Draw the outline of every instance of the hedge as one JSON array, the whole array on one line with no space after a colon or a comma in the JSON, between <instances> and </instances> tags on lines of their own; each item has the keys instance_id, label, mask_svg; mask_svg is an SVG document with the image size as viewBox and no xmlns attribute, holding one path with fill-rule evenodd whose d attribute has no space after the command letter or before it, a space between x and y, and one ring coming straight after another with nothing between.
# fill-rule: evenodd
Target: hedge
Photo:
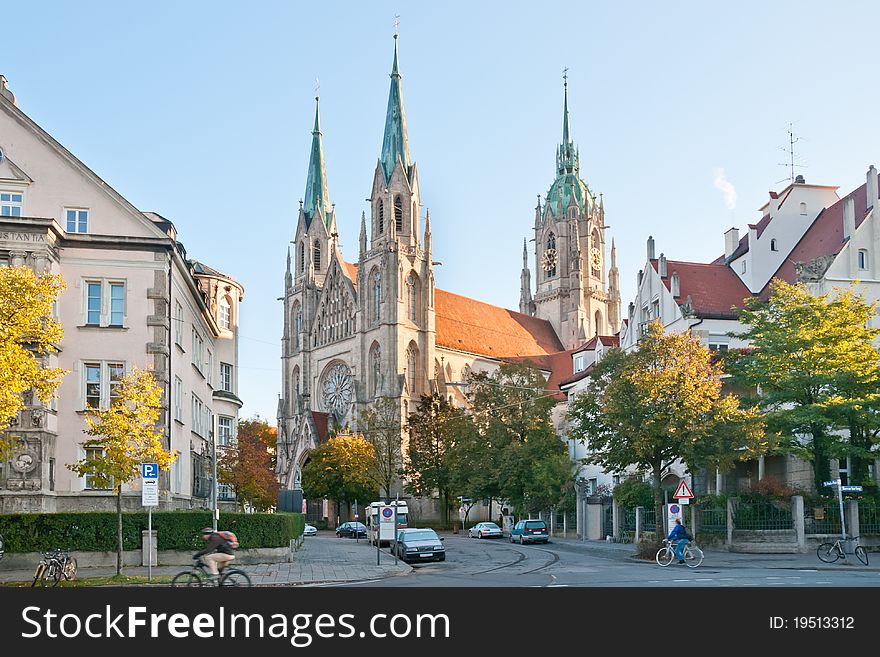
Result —
<instances>
[{"instance_id":1,"label":"hedge","mask_svg":"<svg viewBox=\"0 0 880 657\"><path fill-rule=\"evenodd\" d=\"M117 549L117 514L110 512L88 513L22 514L0 514L0 534L4 537L6 552L15 553L43 551L58 547L79 551L97 551L112 552ZM304 516L300 513L223 513L220 519L220 529L233 531L239 540L240 548L275 547L287 547L292 539L301 536L304 528ZM173 511L152 513L152 528L158 532L158 550L199 550L204 545L199 534L201 529L212 525L211 511ZM141 531L147 529L148 519L147 512L123 513L123 550L141 550Z\"/></svg>"}]
</instances>

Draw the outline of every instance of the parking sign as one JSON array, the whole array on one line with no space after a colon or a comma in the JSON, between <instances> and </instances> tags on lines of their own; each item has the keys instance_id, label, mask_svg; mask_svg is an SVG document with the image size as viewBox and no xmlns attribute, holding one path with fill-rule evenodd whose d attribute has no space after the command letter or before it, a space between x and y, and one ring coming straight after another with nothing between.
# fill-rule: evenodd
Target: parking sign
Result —
<instances>
[{"instance_id":1,"label":"parking sign","mask_svg":"<svg viewBox=\"0 0 880 657\"><path fill-rule=\"evenodd\" d=\"M141 463L142 481L142 506L151 507L159 505L158 494L158 479L159 471L158 464L152 463Z\"/></svg>"}]
</instances>

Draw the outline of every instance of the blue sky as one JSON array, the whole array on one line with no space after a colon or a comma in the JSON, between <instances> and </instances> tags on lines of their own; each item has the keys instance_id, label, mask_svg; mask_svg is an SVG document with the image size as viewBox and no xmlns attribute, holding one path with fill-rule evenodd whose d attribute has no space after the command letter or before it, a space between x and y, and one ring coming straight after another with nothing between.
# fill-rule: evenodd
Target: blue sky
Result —
<instances>
[{"instance_id":1,"label":"blue sky","mask_svg":"<svg viewBox=\"0 0 880 657\"><path fill-rule=\"evenodd\" d=\"M392 54L393 16L400 14L400 58L411 154L419 167L423 205L431 210L438 287L514 309L518 305L522 239L530 235L537 194L545 194L554 177L554 152L562 131L562 67L568 67L572 134L580 149L582 177L605 201L607 223L617 243L624 309L633 296L649 233L668 258L707 261L723 252L723 230L755 221L769 191L785 185L789 121L800 138L796 148L807 182L840 185L842 194L863 183L867 166L880 161L880 132L876 129L877 85L876 33L880 12L876 3L765 2L711 3L577 3L573 2L389 3L203 2L31 2L5 6L0 72L7 76L21 108L136 206L173 219L190 255L239 279L246 290L241 322L240 383L244 417L257 413L274 421L280 382L281 295L287 242L294 237L296 210L304 191L314 109L315 77L320 78L321 115L330 196L336 207L344 256L356 261L360 213L365 210L382 137ZM719 170L735 191L736 203L718 187Z\"/></svg>"}]
</instances>

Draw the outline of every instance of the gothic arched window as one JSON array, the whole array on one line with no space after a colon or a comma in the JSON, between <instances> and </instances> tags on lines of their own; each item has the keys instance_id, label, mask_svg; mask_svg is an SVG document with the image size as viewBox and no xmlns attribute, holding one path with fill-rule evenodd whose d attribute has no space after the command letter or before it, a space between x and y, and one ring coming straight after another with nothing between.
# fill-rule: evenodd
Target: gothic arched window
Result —
<instances>
[{"instance_id":1,"label":"gothic arched window","mask_svg":"<svg viewBox=\"0 0 880 657\"><path fill-rule=\"evenodd\" d=\"M381 280L381 274L378 270L374 270L371 279L370 296L371 294L371 319L374 323L378 323L380 321L381 313L382 289Z\"/></svg>"},{"instance_id":2,"label":"gothic arched window","mask_svg":"<svg viewBox=\"0 0 880 657\"><path fill-rule=\"evenodd\" d=\"M314 252L313 257L314 263L314 267L316 271L320 269L321 265L321 248L319 240L314 240Z\"/></svg>"},{"instance_id":3,"label":"gothic arched window","mask_svg":"<svg viewBox=\"0 0 880 657\"><path fill-rule=\"evenodd\" d=\"M302 309L298 302L295 302L292 309L293 323L293 345L294 349L300 349L300 335L302 331Z\"/></svg>"},{"instance_id":4,"label":"gothic arched window","mask_svg":"<svg viewBox=\"0 0 880 657\"><path fill-rule=\"evenodd\" d=\"M413 398L417 396L417 373L418 351L416 345L411 343L411 344L406 351L406 365L407 363L406 377L409 395Z\"/></svg>"},{"instance_id":5,"label":"gothic arched window","mask_svg":"<svg viewBox=\"0 0 880 657\"><path fill-rule=\"evenodd\" d=\"M293 370L292 379L292 386L294 393L293 399L299 396L300 390L300 371L298 366L295 366Z\"/></svg>"},{"instance_id":6,"label":"gothic arched window","mask_svg":"<svg viewBox=\"0 0 880 657\"><path fill-rule=\"evenodd\" d=\"M556 247L556 239L555 234L551 232L548 236L546 240L544 259L544 267L548 278L555 277L557 272L558 254Z\"/></svg>"},{"instance_id":7,"label":"gothic arched window","mask_svg":"<svg viewBox=\"0 0 880 657\"><path fill-rule=\"evenodd\" d=\"M298 259L299 263L299 269L300 273L304 272L305 264L305 242L300 242L299 257Z\"/></svg>"},{"instance_id":8,"label":"gothic arched window","mask_svg":"<svg viewBox=\"0 0 880 657\"><path fill-rule=\"evenodd\" d=\"M403 228L403 215L402 202L401 198L398 194L394 199L394 205L395 227L398 232L402 232Z\"/></svg>"},{"instance_id":9,"label":"gothic arched window","mask_svg":"<svg viewBox=\"0 0 880 657\"><path fill-rule=\"evenodd\" d=\"M378 218L378 231L380 234L384 233L384 205L382 200L380 199L378 203L377 210Z\"/></svg>"}]
</instances>

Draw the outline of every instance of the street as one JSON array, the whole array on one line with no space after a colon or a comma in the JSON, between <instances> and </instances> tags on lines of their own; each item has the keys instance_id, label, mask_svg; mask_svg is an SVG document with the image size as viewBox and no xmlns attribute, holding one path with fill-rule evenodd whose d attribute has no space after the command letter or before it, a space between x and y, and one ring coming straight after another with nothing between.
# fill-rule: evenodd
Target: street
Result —
<instances>
[{"instance_id":1,"label":"street","mask_svg":"<svg viewBox=\"0 0 880 657\"><path fill-rule=\"evenodd\" d=\"M548 544L519 546L504 539L481 540L468 538L464 535L444 534L447 557L445 562L414 564L410 574L348 584L354 586L408 587L765 587L789 586L822 587L880 587L880 555L871 554L876 560L868 567L845 564L820 564L813 553L790 555L733 554L706 550L706 558L700 567L692 569L674 563L664 568L655 563L631 559L632 546L589 542L585 544L573 539L554 539ZM381 559L392 559L385 548ZM318 541L335 539L320 537Z\"/></svg>"}]
</instances>

